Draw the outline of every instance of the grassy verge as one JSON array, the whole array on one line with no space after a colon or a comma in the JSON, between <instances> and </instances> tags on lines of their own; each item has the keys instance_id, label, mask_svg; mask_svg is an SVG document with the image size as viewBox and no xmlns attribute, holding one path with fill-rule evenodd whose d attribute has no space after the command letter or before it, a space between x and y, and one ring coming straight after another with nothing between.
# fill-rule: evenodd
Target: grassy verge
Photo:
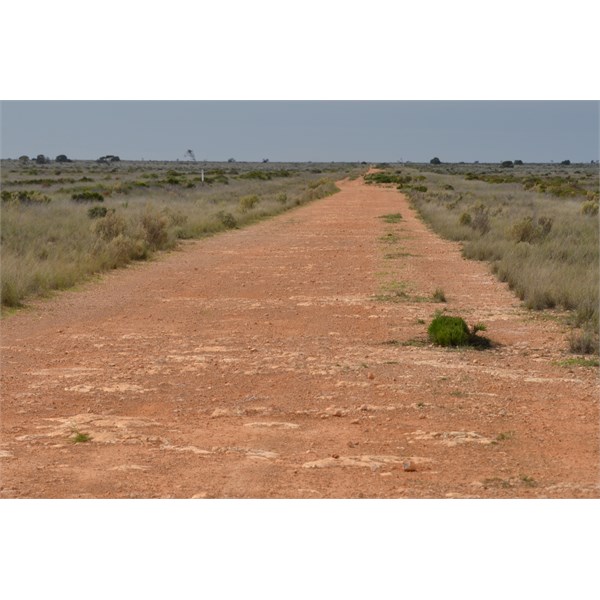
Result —
<instances>
[{"instance_id":1,"label":"grassy verge","mask_svg":"<svg viewBox=\"0 0 600 600\"><path fill-rule=\"evenodd\" d=\"M283 165L269 166L250 164L200 166L196 163L121 163L109 166L76 162L65 165L23 165L15 161L2 161L1 259L1 300L3 309L22 306L28 298L47 295L53 291L69 288L97 273L124 266L133 261L149 259L157 252L174 248L182 239L193 239L244 226L338 191L334 181L361 171L354 165Z\"/></svg>"}]
</instances>

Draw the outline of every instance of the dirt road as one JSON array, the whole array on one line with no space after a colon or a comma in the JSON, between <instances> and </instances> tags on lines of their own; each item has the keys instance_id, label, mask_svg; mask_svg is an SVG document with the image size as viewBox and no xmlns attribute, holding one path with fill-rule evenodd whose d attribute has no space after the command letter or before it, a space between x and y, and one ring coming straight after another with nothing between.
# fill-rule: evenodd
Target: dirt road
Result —
<instances>
[{"instance_id":1,"label":"dirt road","mask_svg":"<svg viewBox=\"0 0 600 600\"><path fill-rule=\"evenodd\" d=\"M483 264L461 258L459 245L439 239L424 226L397 190L370 187L358 180L341 182L342 192L243 230L192 243L158 261L115 272L79 291L63 293L2 321L2 432L0 448L0 497L197 498L600 497L598 388L597 369L557 364L566 358L566 332L552 319L533 318ZM425 343L427 322L441 309L487 325L486 335L499 345L488 351L439 349ZM444 289L448 303L436 303L430 298L437 286ZM403 217L399 223L387 223L379 216L400 211Z\"/></svg>"}]
</instances>

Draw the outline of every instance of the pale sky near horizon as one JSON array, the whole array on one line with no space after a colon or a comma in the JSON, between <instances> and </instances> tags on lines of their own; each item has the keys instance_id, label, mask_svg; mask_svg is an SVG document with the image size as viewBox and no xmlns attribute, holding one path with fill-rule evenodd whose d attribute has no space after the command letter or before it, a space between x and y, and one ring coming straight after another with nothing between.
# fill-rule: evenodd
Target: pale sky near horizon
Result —
<instances>
[{"instance_id":1,"label":"pale sky near horizon","mask_svg":"<svg viewBox=\"0 0 600 600\"><path fill-rule=\"evenodd\" d=\"M436 156L446 162L494 162L519 159L529 162L559 162L566 159L576 162L589 162L599 158L599 102L589 101L178 101L2 101L0 116L1 122L0 152L3 159L44 154L53 159L60 153L75 159L94 159L105 154L115 154L126 160L184 160L186 149L192 149L198 160L220 160L259 161L266 157L273 161L403 161L425 162Z\"/></svg>"}]
</instances>

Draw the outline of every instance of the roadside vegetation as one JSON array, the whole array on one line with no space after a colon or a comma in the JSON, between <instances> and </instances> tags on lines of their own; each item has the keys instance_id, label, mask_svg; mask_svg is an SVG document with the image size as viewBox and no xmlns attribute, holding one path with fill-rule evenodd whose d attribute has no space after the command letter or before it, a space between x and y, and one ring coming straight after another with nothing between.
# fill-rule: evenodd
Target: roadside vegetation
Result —
<instances>
[{"instance_id":1,"label":"roadside vegetation","mask_svg":"<svg viewBox=\"0 0 600 600\"><path fill-rule=\"evenodd\" d=\"M464 256L471 259L489 261L493 272L532 310L557 309L566 312L572 330L569 339L571 351L581 354L598 353L599 301L599 220L598 165L592 164L528 165L506 160L503 164L440 164L387 166L383 172L365 176L367 183L393 186L407 195L425 222L445 238L462 242Z\"/></svg>"},{"instance_id":2,"label":"roadside vegetation","mask_svg":"<svg viewBox=\"0 0 600 600\"><path fill-rule=\"evenodd\" d=\"M438 312L428 327L428 337L432 343L442 346L471 346L481 348L486 348L490 347L490 342L487 338L477 335L479 331L485 331L486 327L482 324L476 324L470 329L465 321L460 317L444 315Z\"/></svg>"},{"instance_id":3,"label":"roadside vegetation","mask_svg":"<svg viewBox=\"0 0 600 600\"><path fill-rule=\"evenodd\" d=\"M124 266L133 261L150 259L157 251L175 248L181 240L193 239L244 226L338 191L335 180L364 173L366 168L352 163L302 164L117 162L100 163L88 161L36 164L32 162L11 160L1 163L1 299L3 308L22 306L27 298L46 295L54 290L70 288L97 273Z\"/></svg>"}]
</instances>

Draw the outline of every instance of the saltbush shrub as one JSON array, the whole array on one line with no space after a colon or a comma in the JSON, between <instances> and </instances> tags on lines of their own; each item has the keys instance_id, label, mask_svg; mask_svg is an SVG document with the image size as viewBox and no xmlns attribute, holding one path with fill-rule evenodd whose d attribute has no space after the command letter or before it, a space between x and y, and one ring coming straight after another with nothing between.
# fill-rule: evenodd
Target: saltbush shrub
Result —
<instances>
[{"instance_id":1,"label":"saltbush shrub","mask_svg":"<svg viewBox=\"0 0 600 600\"><path fill-rule=\"evenodd\" d=\"M104 202L104 197L101 193L97 192L89 191L80 191L82 192L73 193L71 197L72 201L79 202L95 202L93 201Z\"/></svg>"},{"instance_id":2,"label":"saltbush shrub","mask_svg":"<svg viewBox=\"0 0 600 600\"><path fill-rule=\"evenodd\" d=\"M89 218L93 219L105 217L108 213L108 209L106 207L102 206L94 206L90 208L89 208L87 213Z\"/></svg>"}]
</instances>

